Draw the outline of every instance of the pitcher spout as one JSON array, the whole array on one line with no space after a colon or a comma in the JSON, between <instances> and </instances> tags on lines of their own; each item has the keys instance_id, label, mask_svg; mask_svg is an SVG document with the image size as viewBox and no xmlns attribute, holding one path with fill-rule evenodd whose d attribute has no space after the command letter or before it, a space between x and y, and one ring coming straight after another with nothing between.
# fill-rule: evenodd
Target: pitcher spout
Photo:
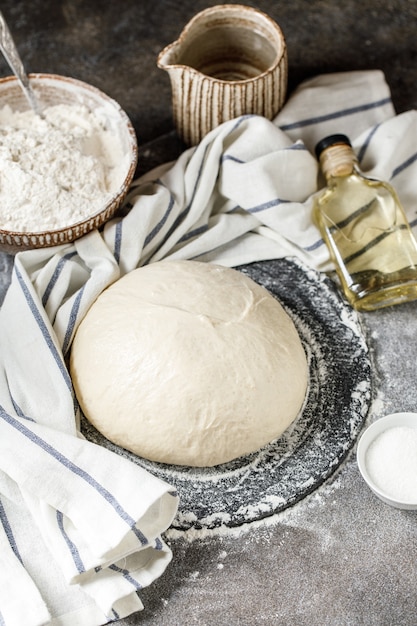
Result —
<instances>
[{"instance_id":1,"label":"pitcher spout","mask_svg":"<svg viewBox=\"0 0 417 626\"><path fill-rule=\"evenodd\" d=\"M165 47L159 54L157 58L157 66L161 69L168 71L178 64L179 60L179 41L177 40L170 44Z\"/></svg>"}]
</instances>

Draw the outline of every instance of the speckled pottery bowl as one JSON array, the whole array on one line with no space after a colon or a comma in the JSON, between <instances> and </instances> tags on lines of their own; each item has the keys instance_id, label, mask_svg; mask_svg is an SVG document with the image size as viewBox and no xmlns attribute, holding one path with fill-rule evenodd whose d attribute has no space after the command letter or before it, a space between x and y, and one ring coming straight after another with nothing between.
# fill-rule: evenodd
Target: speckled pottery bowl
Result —
<instances>
[{"instance_id":1,"label":"speckled pottery bowl","mask_svg":"<svg viewBox=\"0 0 417 626\"><path fill-rule=\"evenodd\" d=\"M62 76L46 74L30 74L31 84L42 108L60 104L73 105L84 105L91 111L100 111L100 115L105 117L106 125L117 137L123 157L118 174L117 188L113 190L103 206L84 219L53 230L36 230L32 227L29 233L3 229L0 221L0 251L13 254L23 250L48 247L68 243L101 226L113 216L122 203L128 191L136 170L138 155L137 141L134 129L127 115L115 101L96 88L78 80ZM7 104L14 111L25 111L30 108L15 76L0 78L0 110Z\"/></svg>"},{"instance_id":2,"label":"speckled pottery bowl","mask_svg":"<svg viewBox=\"0 0 417 626\"><path fill-rule=\"evenodd\" d=\"M266 14L249 6L224 4L212 7L197 13L185 27L177 40L163 49L158 57L158 66L168 72L171 81L173 116L178 134L186 144L195 145L211 130L223 122L245 114L258 114L272 120L281 108L286 98L288 66L286 42L278 24Z\"/></svg>"}]
</instances>

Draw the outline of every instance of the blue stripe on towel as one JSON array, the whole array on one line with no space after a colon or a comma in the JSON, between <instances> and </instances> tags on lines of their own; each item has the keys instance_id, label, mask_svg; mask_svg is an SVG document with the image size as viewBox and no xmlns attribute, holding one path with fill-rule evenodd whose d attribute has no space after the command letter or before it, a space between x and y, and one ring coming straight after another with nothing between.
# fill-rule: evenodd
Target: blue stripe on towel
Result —
<instances>
[{"instance_id":1,"label":"blue stripe on towel","mask_svg":"<svg viewBox=\"0 0 417 626\"><path fill-rule=\"evenodd\" d=\"M360 163L363 159L366 151L370 144L372 139L380 126L379 124L372 128L369 134L358 151L358 160ZM391 179L394 178L417 161L417 151L402 163L397 166L393 171L391 175Z\"/></svg>"},{"instance_id":2,"label":"blue stripe on towel","mask_svg":"<svg viewBox=\"0 0 417 626\"><path fill-rule=\"evenodd\" d=\"M231 161L240 164L246 164L247 162L233 155L229 154L223 154L220 160L221 164L227 161ZM287 150L290 151L302 151L309 152L304 144L300 142L297 142L282 149L285 151Z\"/></svg>"},{"instance_id":3,"label":"blue stripe on towel","mask_svg":"<svg viewBox=\"0 0 417 626\"><path fill-rule=\"evenodd\" d=\"M23 410L21 408L17 403L14 398L10 390L10 385L8 385L10 396L13 406L14 409L17 415L17 416L32 422L36 422L36 420L24 414ZM6 378L7 376L7 371L6 373Z\"/></svg>"},{"instance_id":4,"label":"blue stripe on towel","mask_svg":"<svg viewBox=\"0 0 417 626\"><path fill-rule=\"evenodd\" d=\"M227 136L231 134L243 123L247 120L253 117L257 117L257 115L255 114L244 114L237 118L235 122L230 129L227 134Z\"/></svg>"},{"instance_id":5,"label":"blue stripe on towel","mask_svg":"<svg viewBox=\"0 0 417 626\"><path fill-rule=\"evenodd\" d=\"M70 552L78 572L78 573L82 573L86 571L85 567L83 563L78 550L75 544L71 540L65 530L64 525L63 516L62 512L57 510L56 515L57 523L60 530L62 536Z\"/></svg>"},{"instance_id":6,"label":"blue stripe on towel","mask_svg":"<svg viewBox=\"0 0 417 626\"><path fill-rule=\"evenodd\" d=\"M364 111L381 107L391 103L391 98L388 97L381 100L374 102L356 106L345 109L320 116L309 118L280 126L281 130L286 131L304 127L324 122L331 120L356 114Z\"/></svg>"},{"instance_id":7,"label":"blue stripe on towel","mask_svg":"<svg viewBox=\"0 0 417 626\"><path fill-rule=\"evenodd\" d=\"M120 256L122 239L123 221L124 220L120 220L116 225L115 232L114 254L114 256L118 264L120 264Z\"/></svg>"},{"instance_id":8,"label":"blue stripe on towel","mask_svg":"<svg viewBox=\"0 0 417 626\"><path fill-rule=\"evenodd\" d=\"M417 153L414 153L414 154L401 164L396 167L393 172L391 178L393 178L399 174L414 163L417 159Z\"/></svg>"},{"instance_id":9,"label":"blue stripe on towel","mask_svg":"<svg viewBox=\"0 0 417 626\"><path fill-rule=\"evenodd\" d=\"M89 474L84 470L67 458L47 442L5 411L0 405L0 417L23 435L33 443L47 453L71 472L76 475L84 481L98 493L102 498L108 502L118 515L131 529L143 546L149 542L141 531L135 527L136 522L124 509L112 494Z\"/></svg>"},{"instance_id":10,"label":"blue stripe on towel","mask_svg":"<svg viewBox=\"0 0 417 626\"><path fill-rule=\"evenodd\" d=\"M112 613L113 617L110 620L110 622L114 622L120 619L120 617L118 613L112 607Z\"/></svg>"},{"instance_id":11,"label":"blue stripe on towel","mask_svg":"<svg viewBox=\"0 0 417 626\"><path fill-rule=\"evenodd\" d=\"M371 140L375 134L378 129L380 125L379 124L374 127L373 127L368 136L362 145L359 151L357 156L359 163L361 163L364 157L365 153L367 149L370 144Z\"/></svg>"},{"instance_id":12,"label":"blue stripe on towel","mask_svg":"<svg viewBox=\"0 0 417 626\"><path fill-rule=\"evenodd\" d=\"M71 309L69 320L64 339L62 348L63 354L66 354L69 346L74 329L81 301L84 291L86 284L84 284L82 288L78 291L75 300Z\"/></svg>"},{"instance_id":13,"label":"blue stripe on towel","mask_svg":"<svg viewBox=\"0 0 417 626\"><path fill-rule=\"evenodd\" d=\"M252 214L260 212L280 205L286 203L290 202L289 201L278 198L274 199L266 202L250 208L246 209L247 211L248 212Z\"/></svg>"},{"instance_id":14,"label":"blue stripe on towel","mask_svg":"<svg viewBox=\"0 0 417 626\"><path fill-rule=\"evenodd\" d=\"M208 224L205 224L201 226L190 231L185 234L180 238L179 243L183 243L191 239L192 238L202 234L207 231L209 230Z\"/></svg>"},{"instance_id":15,"label":"blue stripe on towel","mask_svg":"<svg viewBox=\"0 0 417 626\"><path fill-rule=\"evenodd\" d=\"M23 564L23 561L19 552L17 544L14 537L13 532L5 511L2 501L0 499L0 522L2 525L8 540L11 548L13 552L20 562Z\"/></svg>"},{"instance_id":16,"label":"blue stripe on towel","mask_svg":"<svg viewBox=\"0 0 417 626\"><path fill-rule=\"evenodd\" d=\"M227 161L232 161L239 164L244 164L247 162L232 155L227 154L223 154L225 155L222 155L220 161L222 164Z\"/></svg>"},{"instance_id":17,"label":"blue stripe on towel","mask_svg":"<svg viewBox=\"0 0 417 626\"><path fill-rule=\"evenodd\" d=\"M141 590L142 586L138 581L134 579L128 570L124 569L121 568L114 564L113 564L109 566L109 569L114 571L118 573L121 573L126 580L133 585L136 590Z\"/></svg>"},{"instance_id":18,"label":"blue stripe on towel","mask_svg":"<svg viewBox=\"0 0 417 626\"><path fill-rule=\"evenodd\" d=\"M208 144L205 148L203 155L194 185L189 204L186 206L176 218L163 239L155 252L159 250L163 247L170 237L187 216L192 206L199 184L201 177L206 156L209 147ZM148 243L147 239L145 243Z\"/></svg>"},{"instance_id":19,"label":"blue stripe on towel","mask_svg":"<svg viewBox=\"0 0 417 626\"><path fill-rule=\"evenodd\" d=\"M174 198L171 192L170 194L170 199L166 211L161 219L149 233L145 239L144 244L145 248L154 238L159 232L166 222L171 212L174 205Z\"/></svg>"},{"instance_id":20,"label":"blue stripe on towel","mask_svg":"<svg viewBox=\"0 0 417 626\"><path fill-rule=\"evenodd\" d=\"M58 263L54 271L50 280L47 285L42 298L42 303L44 307L45 307L53 288L55 285L67 261L78 253L74 251L63 256Z\"/></svg>"},{"instance_id":21,"label":"blue stripe on towel","mask_svg":"<svg viewBox=\"0 0 417 626\"><path fill-rule=\"evenodd\" d=\"M323 239L319 239L314 243L308 246L303 248L305 251L310 252L315 250L319 248L324 245L325 245L325 243Z\"/></svg>"},{"instance_id":22,"label":"blue stripe on towel","mask_svg":"<svg viewBox=\"0 0 417 626\"><path fill-rule=\"evenodd\" d=\"M29 307L36 321L48 347L60 371L69 390L72 391L72 383L69 374L62 361L61 356L54 343L46 325L36 305L34 300L27 287L21 274L15 265L15 272Z\"/></svg>"}]
</instances>

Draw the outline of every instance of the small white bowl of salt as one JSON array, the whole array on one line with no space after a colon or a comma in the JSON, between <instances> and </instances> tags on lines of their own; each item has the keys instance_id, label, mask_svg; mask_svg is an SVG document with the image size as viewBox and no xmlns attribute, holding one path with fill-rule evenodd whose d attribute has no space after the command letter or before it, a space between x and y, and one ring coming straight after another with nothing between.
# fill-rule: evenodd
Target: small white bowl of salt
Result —
<instances>
[{"instance_id":1,"label":"small white bowl of salt","mask_svg":"<svg viewBox=\"0 0 417 626\"><path fill-rule=\"evenodd\" d=\"M417 510L417 413L404 412L391 414L379 419L367 428L359 440L357 451L357 460L359 469L364 479L373 492L384 502L394 507L402 509Z\"/></svg>"}]
</instances>

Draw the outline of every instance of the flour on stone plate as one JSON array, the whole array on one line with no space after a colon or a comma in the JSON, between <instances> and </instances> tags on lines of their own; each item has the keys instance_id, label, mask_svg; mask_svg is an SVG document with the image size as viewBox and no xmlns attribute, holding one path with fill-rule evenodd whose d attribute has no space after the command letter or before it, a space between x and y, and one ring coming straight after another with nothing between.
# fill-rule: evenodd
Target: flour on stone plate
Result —
<instances>
[{"instance_id":1,"label":"flour on stone plate","mask_svg":"<svg viewBox=\"0 0 417 626\"><path fill-rule=\"evenodd\" d=\"M59 104L45 108L43 119L31 111L15 112L7 105L0 110L0 229L22 232L35 232L58 229L78 222L96 213L117 191L123 180L123 153L121 144L115 132L107 129L104 112L90 110L84 105Z\"/></svg>"}]
</instances>

